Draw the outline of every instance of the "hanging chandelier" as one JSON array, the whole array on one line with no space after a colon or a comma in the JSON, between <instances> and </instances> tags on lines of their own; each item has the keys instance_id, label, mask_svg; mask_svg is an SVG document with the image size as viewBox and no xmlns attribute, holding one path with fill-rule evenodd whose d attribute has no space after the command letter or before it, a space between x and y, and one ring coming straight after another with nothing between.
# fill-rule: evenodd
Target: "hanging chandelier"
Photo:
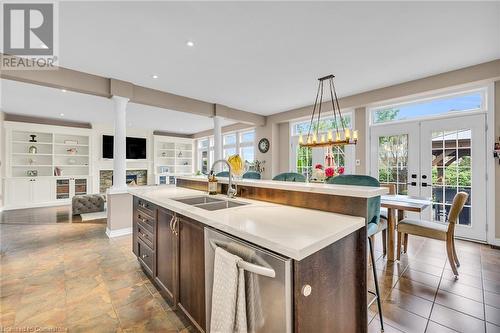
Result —
<instances>
[{"instance_id":1,"label":"hanging chandelier","mask_svg":"<svg viewBox=\"0 0 500 333\"><path fill-rule=\"evenodd\" d=\"M351 137L351 130L345 127L346 124L341 112L333 80L336 77L332 74L318 79L319 83L316 97L312 113L310 124L308 131L307 137L303 138L302 134L299 135L299 145L302 147L316 147L335 146L352 144L356 144L358 139L358 131L354 130ZM328 80L333 115L334 129L335 133L333 133L332 129L329 129L327 133L319 133L323 100L324 82ZM313 124L315 124L315 128L313 128ZM339 130L339 123L341 127Z\"/></svg>"}]
</instances>

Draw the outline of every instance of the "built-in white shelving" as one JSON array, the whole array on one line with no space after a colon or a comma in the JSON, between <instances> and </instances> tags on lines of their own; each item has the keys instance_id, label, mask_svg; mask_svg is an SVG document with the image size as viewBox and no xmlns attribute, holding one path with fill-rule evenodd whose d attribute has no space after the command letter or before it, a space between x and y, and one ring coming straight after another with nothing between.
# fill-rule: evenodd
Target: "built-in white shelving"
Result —
<instances>
[{"instance_id":1,"label":"built-in white shelving","mask_svg":"<svg viewBox=\"0 0 500 333\"><path fill-rule=\"evenodd\" d=\"M91 142L90 129L85 129L64 127L47 125L12 122L5 122L6 134L6 169L5 177L6 209L51 205L61 203L67 203L73 195L87 193L91 170L90 164Z\"/></svg>"},{"instance_id":2,"label":"built-in white shelving","mask_svg":"<svg viewBox=\"0 0 500 333\"><path fill-rule=\"evenodd\" d=\"M166 179L180 175L186 175L193 174L194 154L194 139L173 137L154 135L154 170L157 183L169 183Z\"/></svg>"}]
</instances>

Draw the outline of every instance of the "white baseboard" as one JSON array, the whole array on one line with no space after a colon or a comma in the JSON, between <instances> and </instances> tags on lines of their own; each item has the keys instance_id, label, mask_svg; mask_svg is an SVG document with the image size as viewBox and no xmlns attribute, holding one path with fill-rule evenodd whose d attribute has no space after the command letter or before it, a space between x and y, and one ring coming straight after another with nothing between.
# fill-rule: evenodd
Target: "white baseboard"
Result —
<instances>
[{"instance_id":1,"label":"white baseboard","mask_svg":"<svg viewBox=\"0 0 500 333\"><path fill-rule=\"evenodd\" d=\"M62 201L43 203L36 203L17 205L5 205L4 207L0 208L5 211L11 210L22 209L32 208L49 207L56 206L69 205L71 204L71 200L60 200Z\"/></svg>"},{"instance_id":2,"label":"white baseboard","mask_svg":"<svg viewBox=\"0 0 500 333\"><path fill-rule=\"evenodd\" d=\"M128 228L125 228L114 230L111 231L109 228L106 228L106 235L109 237L107 238L112 238L121 236L128 235L132 233L132 227Z\"/></svg>"},{"instance_id":3,"label":"white baseboard","mask_svg":"<svg viewBox=\"0 0 500 333\"><path fill-rule=\"evenodd\" d=\"M495 238L491 240L487 243L490 245L496 246L500 247L500 238Z\"/></svg>"}]
</instances>

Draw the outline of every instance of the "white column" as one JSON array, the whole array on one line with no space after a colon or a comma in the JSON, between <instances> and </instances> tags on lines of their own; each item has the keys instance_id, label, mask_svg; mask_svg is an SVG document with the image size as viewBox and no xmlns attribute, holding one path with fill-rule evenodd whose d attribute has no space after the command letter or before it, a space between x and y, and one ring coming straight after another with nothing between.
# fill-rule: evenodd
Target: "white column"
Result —
<instances>
[{"instance_id":1,"label":"white column","mask_svg":"<svg viewBox=\"0 0 500 333\"><path fill-rule=\"evenodd\" d=\"M214 116L216 117L213 117L214 125L214 161L211 161L212 164L215 161L223 158L222 145L223 147L222 140L222 117L218 116ZM222 164L221 166L220 164L216 166L215 171L217 172L221 170L222 170Z\"/></svg>"},{"instance_id":2,"label":"white column","mask_svg":"<svg viewBox=\"0 0 500 333\"><path fill-rule=\"evenodd\" d=\"M115 118L114 127L114 138L113 161L113 182L112 191L122 191L127 189L126 180L126 107L129 100L128 98L117 96L113 96L112 98L114 102L114 114Z\"/></svg>"}]
</instances>

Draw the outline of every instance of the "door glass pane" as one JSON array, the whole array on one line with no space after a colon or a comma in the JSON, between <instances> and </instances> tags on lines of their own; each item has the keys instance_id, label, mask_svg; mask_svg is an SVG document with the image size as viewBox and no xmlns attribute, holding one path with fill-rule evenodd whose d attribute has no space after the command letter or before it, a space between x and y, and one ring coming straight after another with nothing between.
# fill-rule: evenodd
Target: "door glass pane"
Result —
<instances>
[{"instance_id":1,"label":"door glass pane","mask_svg":"<svg viewBox=\"0 0 500 333\"><path fill-rule=\"evenodd\" d=\"M457 192L462 191L469 193L471 196L471 179L472 175L471 166L471 130L444 131L432 132L432 190L433 212L432 217L434 221L439 221L443 222L447 221L448 213L450 210L453 199ZM463 212L460 214L458 223L461 225L471 226L471 199L470 195Z\"/></svg>"},{"instance_id":2,"label":"door glass pane","mask_svg":"<svg viewBox=\"0 0 500 333\"><path fill-rule=\"evenodd\" d=\"M298 147L297 150L297 156L296 160L297 162L296 169L298 173L302 174L308 179L312 171L312 148L308 147Z\"/></svg>"},{"instance_id":3,"label":"door glass pane","mask_svg":"<svg viewBox=\"0 0 500 333\"><path fill-rule=\"evenodd\" d=\"M396 188L397 194L407 195L408 191L407 183L408 179L408 172L407 168L408 160L408 134L401 134L403 135L387 136L383 136L379 137L378 162L379 176L379 180L381 183L392 184L396 184Z\"/></svg>"}]
</instances>

